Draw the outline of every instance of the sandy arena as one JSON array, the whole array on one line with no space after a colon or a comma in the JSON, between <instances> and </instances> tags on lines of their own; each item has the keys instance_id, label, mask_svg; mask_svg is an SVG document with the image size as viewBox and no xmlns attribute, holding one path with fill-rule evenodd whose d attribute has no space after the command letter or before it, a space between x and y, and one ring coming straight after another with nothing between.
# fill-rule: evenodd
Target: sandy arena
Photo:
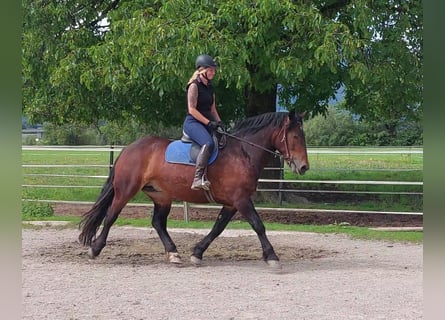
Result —
<instances>
[{"instance_id":1,"label":"sandy arena","mask_svg":"<svg viewBox=\"0 0 445 320\"><path fill-rule=\"evenodd\" d=\"M162 245L152 228L112 227L107 245L96 260L87 259L86 249L77 243L78 229L48 226L24 227L22 235L22 269L23 319L157 319L237 319L318 319L386 319L410 320L423 318L423 290L422 286L423 264L423 249L421 244L408 244L373 241L353 240L343 235L326 235L296 232L266 232L283 264L279 272L270 268L261 260L260 242L252 230L227 230L213 243L204 255L203 265L197 268L189 262L190 249L207 231L199 230L169 229L184 262L180 268L166 263Z\"/></svg>"}]
</instances>

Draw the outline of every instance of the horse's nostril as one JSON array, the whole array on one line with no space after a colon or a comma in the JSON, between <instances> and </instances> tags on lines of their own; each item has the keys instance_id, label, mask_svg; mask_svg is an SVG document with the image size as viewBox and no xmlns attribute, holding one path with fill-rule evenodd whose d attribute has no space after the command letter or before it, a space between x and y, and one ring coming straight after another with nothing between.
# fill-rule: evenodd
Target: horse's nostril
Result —
<instances>
[{"instance_id":1,"label":"horse's nostril","mask_svg":"<svg viewBox=\"0 0 445 320\"><path fill-rule=\"evenodd\" d=\"M309 165L304 165L300 168L300 172L303 173L305 173L308 169L309 171Z\"/></svg>"}]
</instances>

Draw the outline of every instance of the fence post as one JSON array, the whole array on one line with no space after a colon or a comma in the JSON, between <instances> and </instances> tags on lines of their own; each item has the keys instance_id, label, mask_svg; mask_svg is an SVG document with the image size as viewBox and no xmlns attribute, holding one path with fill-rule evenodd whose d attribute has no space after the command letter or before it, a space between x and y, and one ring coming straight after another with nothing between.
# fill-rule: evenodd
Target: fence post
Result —
<instances>
[{"instance_id":1,"label":"fence post","mask_svg":"<svg viewBox=\"0 0 445 320\"><path fill-rule=\"evenodd\" d=\"M282 156L280 159L280 174L279 191L279 201L280 207L282 204L282 190L283 184L282 180L284 180L284 160Z\"/></svg>"},{"instance_id":2,"label":"fence post","mask_svg":"<svg viewBox=\"0 0 445 320\"><path fill-rule=\"evenodd\" d=\"M110 146L111 151L110 149L109 164L109 170L111 171L112 168L114 163L114 147L115 146L111 145Z\"/></svg>"},{"instance_id":3,"label":"fence post","mask_svg":"<svg viewBox=\"0 0 445 320\"><path fill-rule=\"evenodd\" d=\"M189 205L188 202L184 201L183 203L184 219L185 222L189 222L188 213L189 209Z\"/></svg>"}]
</instances>

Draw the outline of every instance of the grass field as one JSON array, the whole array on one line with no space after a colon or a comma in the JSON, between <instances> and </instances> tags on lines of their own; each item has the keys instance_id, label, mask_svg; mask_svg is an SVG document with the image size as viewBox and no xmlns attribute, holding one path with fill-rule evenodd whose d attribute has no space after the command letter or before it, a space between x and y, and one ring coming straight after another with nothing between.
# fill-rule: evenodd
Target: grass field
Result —
<instances>
[{"instance_id":1,"label":"grass field","mask_svg":"<svg viewBox=\"0 0 445 320\"><path fill-rule=\"evenodd\" d=\"M263 222L267 230L303 232L326 233L339 233L348 235L352 238L370 240L383 240L393 242L423 243L423 232L406 230L407 231L385 231L375 230L364 227L358 227L346 225L316 225L286 224ZM210 221L188 221L168 219L168 228L182 228L205 229L211 229L214 223ZM42 221L69 221L67 225L55 228L77 228L80 221L80 217L70 217L66 216L60 217L52 216L54 217L35 217L37 218L27 217L27 221L37 220ZM121 217L116 220L115 225L122 226L151 227L151 222L150 218L142 218L134 219ZM228 224L227 229L241 229L250 230L251 226L246 222L235 220ZM26 222L23 222L23 228L39 228L39 227Z\"/></svg>"},{"instance_id":2,"label":"grass field","mask_svg":"<svg viewBox=\"0 0 445 320\"><path fill-rule=\"evenodd\" d=\"M289 188L301 190L298 195L307 198L309 203L294 203L288 200L281 204L273 203L265 203L256 205L308 208L317 208L389 211L422 211L423 185L341 183L344 181L389 181L422 183L423 179L423 153L403 152L409 149L386 148L313 148L308 150L311 169L303 176L297 176L285 168L284 179L297 182L289 183ZM22 198L40 200L95 201L109 172L110 152L104 151L71 148L66 150L22 150L23 180ZM140 193L131 202L148 203L146 196ZM334 181L331 183L317 183L313 181ZM412 148L408 151L419 151L419 149ZM114 160L119 154L116 150Z\"/></svg>"}]
</instances>

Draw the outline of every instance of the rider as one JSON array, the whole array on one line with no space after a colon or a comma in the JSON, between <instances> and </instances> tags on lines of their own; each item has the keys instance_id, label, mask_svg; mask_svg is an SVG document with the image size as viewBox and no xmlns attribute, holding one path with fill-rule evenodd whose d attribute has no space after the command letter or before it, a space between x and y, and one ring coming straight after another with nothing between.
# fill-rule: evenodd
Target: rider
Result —
<instances>
[{"instance_id":1,"label":"rider","mask_svg":"<svg viewBox=\"0 0 445 320\"><path fill-rule=\"evenodd\" d=\"M201 148L196 160L196 169L194 179L190 189L196 190L200 189L209 190L210 184L205 175L208 160L215 146L211 133L223 124L222 123L216 108L215 99L211 81L215 75L217 66L213 58L206 54L202 54L197 57L195 64L196 70L190 79L187 85L187 105L188 111L183 126L184 133L201 146Z\"/></svg>"}]
</instances>

